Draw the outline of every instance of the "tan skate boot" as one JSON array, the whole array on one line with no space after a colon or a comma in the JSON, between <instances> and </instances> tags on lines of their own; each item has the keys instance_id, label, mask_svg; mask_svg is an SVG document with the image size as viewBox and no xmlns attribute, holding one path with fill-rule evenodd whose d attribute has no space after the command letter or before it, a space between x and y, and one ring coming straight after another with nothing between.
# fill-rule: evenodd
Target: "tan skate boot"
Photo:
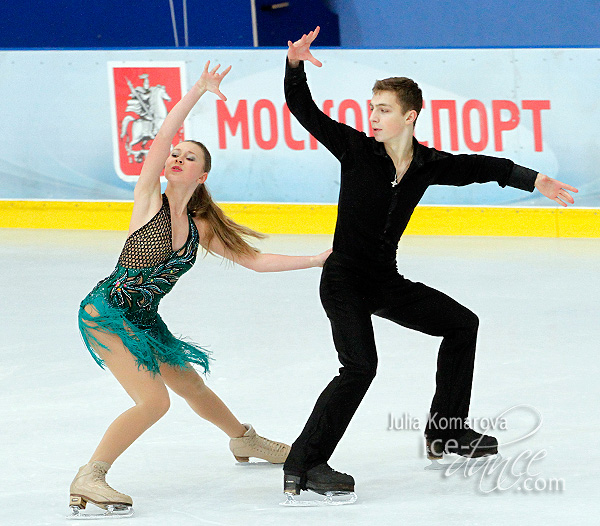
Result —
<instances>
[{"instance_id":1,"label":"tan skate boot","mask_svg":"<svg viewBox=\"0 0 600 526\"><path fill-rule=\"evenodd\" d=\"M242 424L248 429L242 437L230 439L229 447L238 462L248 462L250 457L262 459L274 464L284 463L290 451L290 446L282 443L269 440L258 435L254 429L250 424Z\"/></svg>"},{"instance_id":2,"label":"tan skate boot","mask_svg":"<svg viewBox=\"0 0 600 526\"><path fill-rule=\"evenodd\" d=\"M130 496L118 492L109 486L105 480L106 474L111 465L101 461L93 461L80 468L70 487L70 505L75 515L79 509L85 509L88 501L103 509L111 511L116 510L126 510L132 507L132 500Z\"/></svg>"}]
</instances>

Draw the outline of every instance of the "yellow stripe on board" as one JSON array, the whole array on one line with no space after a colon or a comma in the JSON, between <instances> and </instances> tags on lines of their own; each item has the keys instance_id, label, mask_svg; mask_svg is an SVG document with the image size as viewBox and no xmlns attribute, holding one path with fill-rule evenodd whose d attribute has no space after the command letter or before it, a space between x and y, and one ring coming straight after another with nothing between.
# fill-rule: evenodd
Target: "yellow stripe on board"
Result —
<instances>
[{"instance_id":1,"label":"yellow stripe on board","mask_svg":"<svg viewBox=\"0 0 600 526\"><path fill-rule=\"evenodd\" d=\"M99 202L95 201L85 202L61 201L0 201L0 227L5 228L75 229L108 230L127 230L132 211L133 202Z\"/></svg>"},{"instance_id":2,"label":"yellow stripe on board","mask_svg":"<svg viewBox=\"0 0 600 526\"><path fill-rule=\"evenodd\" d=\"M411 235L519 236L600 238L600 209L572 208L564 209L540 207L524 208L494 207L418 206L405 233ZM0 228L80 229L113 230L127 230L133 202L17 201L0 201ZM295 204L221 203L223 210L235 221L267 234L333 234L337 209L336 205Z\"/></svg>"}]
</instances>

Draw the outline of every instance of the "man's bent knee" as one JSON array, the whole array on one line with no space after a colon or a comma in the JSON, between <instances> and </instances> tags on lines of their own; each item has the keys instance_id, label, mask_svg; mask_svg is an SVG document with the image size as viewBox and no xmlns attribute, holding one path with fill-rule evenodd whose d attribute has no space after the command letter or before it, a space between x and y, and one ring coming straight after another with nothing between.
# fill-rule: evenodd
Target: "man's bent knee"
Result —
<instances>
[{"instance_id":1,"label":"man's bent knee","mask_svg":"<svg viewBox=\"0 0 600 526\"><path fill-rule=\"evenodd\" d=\"M349 366L345 366L340 369L340 374L354 382L364 385L369 386L374 379L376 375L377 365L373 366L361 367Z\"/></svg>"}]
</instances>

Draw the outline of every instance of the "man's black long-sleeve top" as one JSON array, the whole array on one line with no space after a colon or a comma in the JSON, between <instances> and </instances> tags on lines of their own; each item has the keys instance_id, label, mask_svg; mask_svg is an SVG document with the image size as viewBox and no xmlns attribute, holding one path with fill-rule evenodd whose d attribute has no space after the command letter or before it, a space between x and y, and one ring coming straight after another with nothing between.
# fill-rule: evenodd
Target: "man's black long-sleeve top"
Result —
<instances>
[{"instance_id":1,"label":"man's black long-sleeve top","mask_svg":"<svg viewBox=\"0 0 600 526\"><path fill-rule=\"evenodd\" d=\"M334 251L364 263L389 263L395 260L398 243L416 206L429 185L446 185L461 186L476 182L481 183L496 181L502 187L509 186L533 192L537 172L518 165L507 159L478 155L455 155L424 146L413 138L413 160L399 184L392 186L396 172L393 162L386 152L384 144L351 127L333 120L322 112L313 101L306 79L302 61L297 68L292 68L287 62L284 86L286 102L291 112L305 128L341 162L341 182L337 220L333 244Z\"/></svg>"}]
</instances>

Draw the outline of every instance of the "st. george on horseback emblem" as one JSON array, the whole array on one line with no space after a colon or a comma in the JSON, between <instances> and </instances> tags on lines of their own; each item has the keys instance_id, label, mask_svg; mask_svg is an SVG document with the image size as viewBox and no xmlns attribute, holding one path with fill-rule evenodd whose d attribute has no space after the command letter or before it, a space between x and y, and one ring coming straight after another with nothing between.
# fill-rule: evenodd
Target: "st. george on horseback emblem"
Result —
<instances>
[{"instance_id":1,"label":"st. george on horseback emblem","mask_svg":"<svg viewBox=\"0 0 600 526\"><path fill-rule=\"evenodd\" d=\"M183 62L108 62L109 83L111 94L111 104L114 166L119 178L130 181L136 181L150 146L167 114L180 99L185 90L184 82L185 72ZM177 144L186 137L183 126L172 143Z\"/></svg>"}]
</instances>

